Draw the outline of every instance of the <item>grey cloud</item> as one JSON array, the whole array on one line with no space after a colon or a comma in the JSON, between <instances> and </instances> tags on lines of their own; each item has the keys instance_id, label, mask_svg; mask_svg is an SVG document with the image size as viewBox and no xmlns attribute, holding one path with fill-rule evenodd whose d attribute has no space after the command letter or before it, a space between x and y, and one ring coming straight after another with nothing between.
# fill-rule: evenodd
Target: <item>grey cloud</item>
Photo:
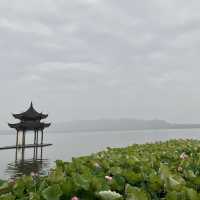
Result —
<instances>
[{"instance_id":1,"label":"grey cloud","mask_svg":"<svg viewBox=\"0 0 200 200\"><path fill-rule=\"evenodd\" d=\"M10 0L1 0L0 5L0 56L1 64L0 71L1 109L0 118L3 124L9 119L10 112L20 110L32 100L42 109L50 112L52 121L56 120L87 119L106 117L160 118L178 122L198 122L200 110L198 106L200 95L198 88L200 82L198 76L200 72L199 59L200 42L199 37L200 27L199 23L200 19L200 3L194 0L190 1L184 0L170 0L166 1L156 0L134 0L121 1L109 0L79 0L71 1L61 0L29 1L21 0L14 2Z\"/></svg>"}]
</instances>

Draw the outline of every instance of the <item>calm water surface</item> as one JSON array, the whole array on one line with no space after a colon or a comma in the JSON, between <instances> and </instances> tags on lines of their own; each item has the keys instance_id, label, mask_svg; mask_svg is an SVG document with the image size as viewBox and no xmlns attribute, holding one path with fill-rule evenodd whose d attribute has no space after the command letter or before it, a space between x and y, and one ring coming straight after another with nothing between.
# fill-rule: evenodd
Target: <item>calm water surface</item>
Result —
<instances>
[{"instance_id":1,"label":"calm water surface","mask_svg":"<svg viewBox=\"0 0 200 200\"><path fill-rule=\"evenodd\" d=\"M6 179L10 177L14 177L23 174L29 174L33 171L36 171L42 174L45 174L47 170L55 165L54 161L57 159L69 160L73 157L81 156L90 154L104 149L109 146L112 147L121 147L137 143L141 144L142 143L159 141L163 141L171 139L180 138L185 138L200 139L200 129L186 129L182 130L150 130L128 131L91 132L69 133L45 133L45 142L54 144L49 147L44 147L41 153L41 149L38 149L37 155L37 159L33 159L34 155L33 149L26 149L23 155L21 151L16 152L15 150L4 150L0 151L0 179ZM6 134L0 133L0 146L12 145L15 144L15 134ZM33 134L28 132L27 137L27 143L32 143L33 139Z\"/></svg>"}]
</instances>

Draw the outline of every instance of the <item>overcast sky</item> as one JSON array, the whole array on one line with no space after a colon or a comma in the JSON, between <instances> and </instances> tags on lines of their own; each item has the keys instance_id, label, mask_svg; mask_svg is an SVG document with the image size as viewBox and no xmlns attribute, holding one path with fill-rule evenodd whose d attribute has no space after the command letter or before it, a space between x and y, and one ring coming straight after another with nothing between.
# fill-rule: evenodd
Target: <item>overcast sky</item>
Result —
<instances>
[{"instance_id":1,"label":"overcast sky","mask_svg":"<svg viewBox=\"0 0 200 200\"><path fill-rule=\"evenodd\" d=\"M81 119L112 118L121 118L125 117L151 119L156 118L163 119L173 122L200 122L200 2L196 0L86 0L20 0L16 1L10 0L0 0L0 7L0 120L0 127L7 127L6 122L12 121L11 112L17 113L26 109L32 100L38 110L49 113L51 122Z\"/></svg>"}]
</instances>

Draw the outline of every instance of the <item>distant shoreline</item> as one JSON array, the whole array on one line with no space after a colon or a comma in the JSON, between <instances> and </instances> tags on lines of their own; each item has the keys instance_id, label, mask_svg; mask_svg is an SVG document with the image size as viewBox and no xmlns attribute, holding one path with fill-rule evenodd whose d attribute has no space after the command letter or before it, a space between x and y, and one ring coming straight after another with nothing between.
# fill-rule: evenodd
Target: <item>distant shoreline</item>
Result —
<instances>
[{"instance_id":1,"label":"distant shoreline","mask_svg":"<svg viewBox=\"0 0 200 200\"><path fill-rule=\"evenodd\" d=\"M123 131L144 130L160 130L165 129L163 130L170 129L196 129L200 128L200 124L190 124L188 123L186 124L170 123L164 120L156 120L158 119L152 120L151 120L129 119L123 118L125 119L108 119L88 120L81 120L77 121L63 122L52 124L52 128L48 131L55 132L83 132L104 131Z\"/></svg>"},{"instance_id":2,"label":"distant shoreline","mask_svg":"<svg viewBox=\"0 0 200 200\"><path fill-rule=\"evenodd\" d=\"M161 130L165 131L167 130L171 131L180 130L178 131L183 130L199 130L200 132L200 127L194 127L192 128L160 128L154 129L156 128L148 129L134 129L118 130L105 130L107 129L103 130L77 130L69 131L71 130L64 131L52 130L46 131L50 134L58 133L62 134L79 133L85 133L89 132L90 133L95 132L93 133L104 132L129 132L134 131L132 132L141 131L163 131ZM0 135L14 135L17 133L13 131L9 131L5 130L7 131L0 130ZM30 135L33 132L29 132Z\"/></svg>"},{"instance_id":3,"label":"distant shoreline","mask_svg":"<svg viewBox=\"0 0 200 200\"><path fill-rule=\"evenodd\" d=\"M75 131L76 130L70 131L71 130L65 131L57 131L51 130L47 132L51 134L52 134L56 132L57 133L63 133L61 134L67 133L65 134L72 133L79 133L84 132L82 133L91 132L124 132L122 131L128 132L135 131L133 132L140 131L160 131L164 130L162 131L170 130L168 131L183 130L197 130L199 129L200 131L200 127L198 128L168 128L152 129L154 128L150 129L134 129L118 130L83 130L77 131L79 130Z\"/></svg>"},{"instance_id":4,"label":"distant shoreline","mask_svg":"<svg viewBox=\"0 0 200 200\"><path fill-rule=\"evenodd\" d=\"M170 123L164 120L148 120L132 119L124 118L122 119L109 119L87 120L82 120L65 122L61 122L53 123L51 128L50 128L45 132L53 133L57 132L58 133L68 133L73 132L71 133L82 132L96 132L123 131L132 131L153 130L171 130L200 129L200 124L190 124L188 123L186 124ZM15 132L9 129L5 129L7 130L0 130L0 134L15 134Z\"/></svg>"}]
</instances>

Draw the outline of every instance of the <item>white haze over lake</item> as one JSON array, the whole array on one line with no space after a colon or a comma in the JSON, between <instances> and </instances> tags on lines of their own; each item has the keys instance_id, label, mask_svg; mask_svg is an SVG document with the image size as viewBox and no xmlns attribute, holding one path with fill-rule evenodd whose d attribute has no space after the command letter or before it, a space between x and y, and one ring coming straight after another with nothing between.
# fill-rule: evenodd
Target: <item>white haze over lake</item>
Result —
<instances>
[{"instance_id":1,"label":"white haze over lake","mask_svg":"<svg viewBox=\"0 0 200 200\"><path fill-rule=\"evenodd\" d=\"M11 113L24 111L28 107L31 99L39 110L50 114L50 121L63 121L85 119L110 118L118 118L122 117L151 119L156 118L163 119L173 122L181 122L196 123L200 122L200 91L199 87L200 83L200 61L199 57L200 47L200 2L193 0L169 0L165 1L159 0L75 0L71 1L65 0L27 0L0 0L0 89L1 93L0 104L0 129L7 128L7 122L12 121Z\"/></svg>"}]
</instances>

